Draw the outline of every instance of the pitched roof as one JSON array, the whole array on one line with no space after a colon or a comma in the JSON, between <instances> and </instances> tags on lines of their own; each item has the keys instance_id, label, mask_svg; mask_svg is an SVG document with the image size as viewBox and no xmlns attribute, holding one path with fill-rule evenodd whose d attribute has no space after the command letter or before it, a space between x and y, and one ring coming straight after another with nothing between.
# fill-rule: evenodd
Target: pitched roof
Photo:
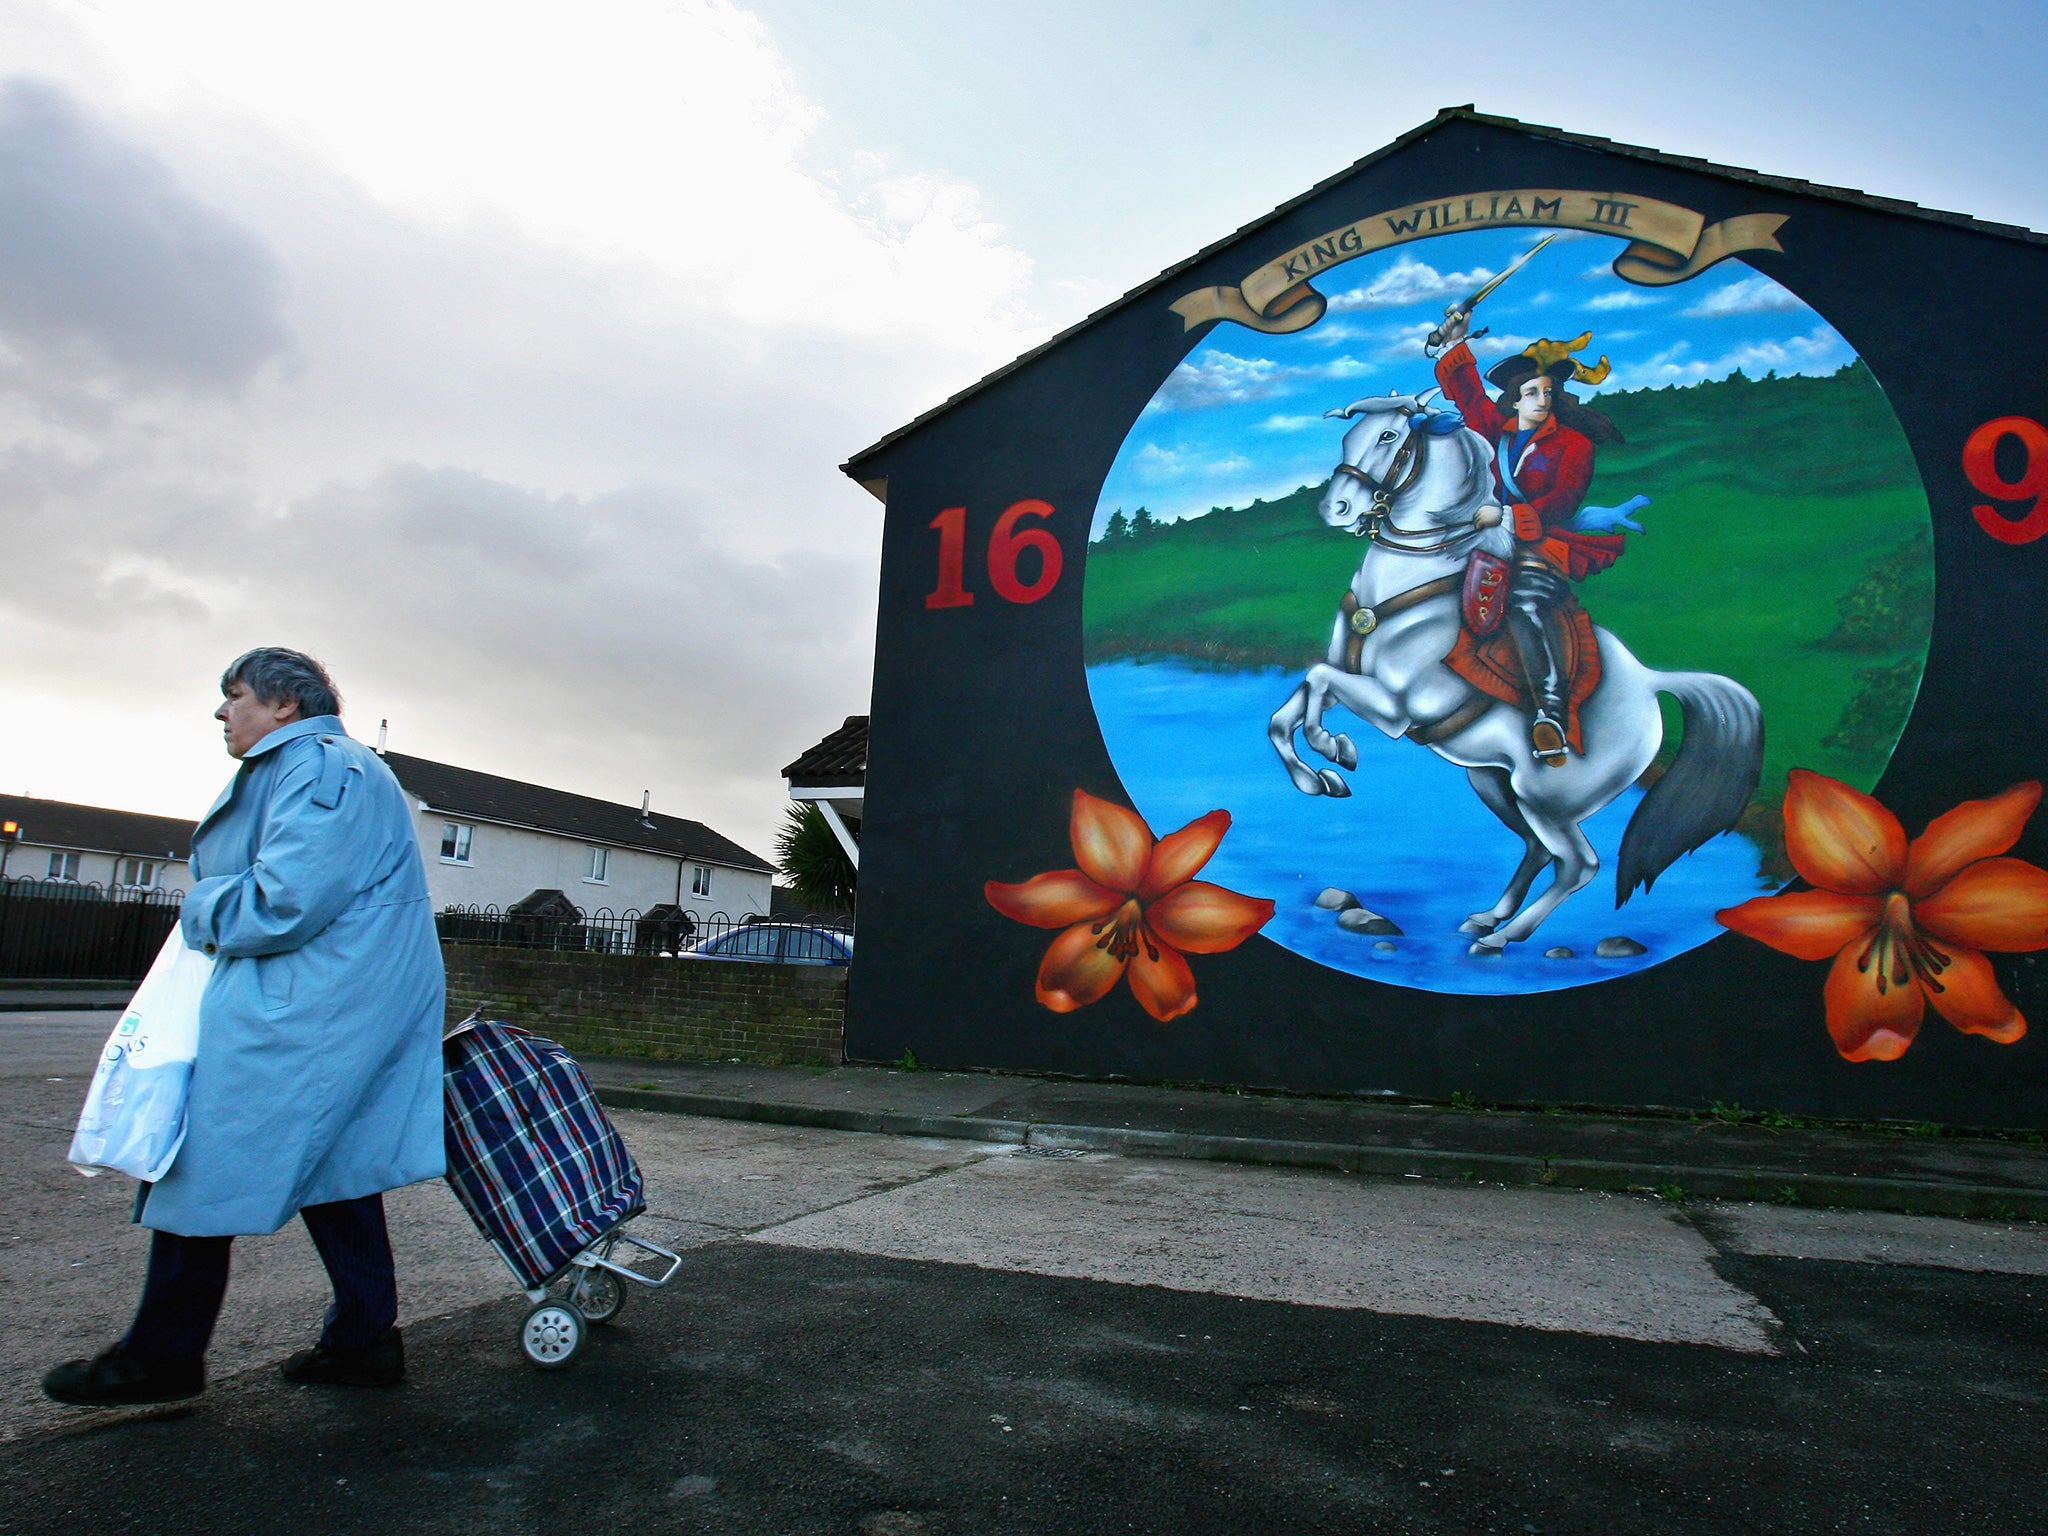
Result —
<instances>
[{"instance_id":1,"label":"pitched roof","mask_svg":"<svg viewBox=\"0 0 2048 1536\"><path fill-rule=\"evenodd\" d=\"M850 787L863 785L868 743L869 716L848 716L839 728L808 749L781 771L792 787Z\"/></svg>"},{"instance_id":2,"label":"pitched roof","mask_svg":"<svg viewBox=\"0 0 2048 1536\"><path fill-rule=\"evenodd\" d=\"M0 795L0 820L16 820L21 826L21 842L72 850L188 860L196 821L22 796Z\"/></svg>"},{"instance_id":3,"label":"pitched roof","mask_svg":"<svg viewBox=\"0 0 2048 1536\"><path fill-rule=\"evenodd\" d=\"M873 476L865 461L1113 312L1156 292L1220 251L1274 223L1343 180L1422 139L1451 122L1463 121L1806 196L1846 203L1878 211L1947 224L2031 243L2048 243L2048 235L2019 226L1980 220L1964 214L1926 208L1913 202L1731 166L1481 112L1469 104L1441 109L1432 119L1141 284L849 457L841 471L865 486Z\"/></svg>"},{"instance_id":4,"label":"pitched roof","mask_svg":"<svg viewBox=\"0 0 2048 1536\"><path fill-rule=\"evenodd\" d=\"M773 866L699 822L654 811L652 830L640 825L640 809L392 752L383 757L403 787L433 809L562 835L592 842L647 851L769 874Z\"/></svg>"}]
</instances>

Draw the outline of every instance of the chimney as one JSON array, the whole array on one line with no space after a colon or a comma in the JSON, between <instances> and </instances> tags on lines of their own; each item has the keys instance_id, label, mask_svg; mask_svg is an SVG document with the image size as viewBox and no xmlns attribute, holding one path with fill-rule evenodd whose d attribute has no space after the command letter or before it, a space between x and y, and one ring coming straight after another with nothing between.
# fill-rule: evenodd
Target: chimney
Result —
<instances>
[{"instance_id":1,"label":"chimney","mask_svg":"<svg viewBox=\"0 0 2048 1536\"><path fill-rule=\"evenodd\" d=\"M389 718L381 719L375 751L381 757L385 755Z\"/></svg>"},{"instance_id":2,"label":"chimney","mask_svg":"<svg viewBox=\"0 0 2048 1536\"><path fill-rule=\"evenodd\" d=\"M651 799L651 790L643 790L643 802L638 820L641 827L650 831L655 830L656 824L650 813Z\"/></svg>"}]
</instances>

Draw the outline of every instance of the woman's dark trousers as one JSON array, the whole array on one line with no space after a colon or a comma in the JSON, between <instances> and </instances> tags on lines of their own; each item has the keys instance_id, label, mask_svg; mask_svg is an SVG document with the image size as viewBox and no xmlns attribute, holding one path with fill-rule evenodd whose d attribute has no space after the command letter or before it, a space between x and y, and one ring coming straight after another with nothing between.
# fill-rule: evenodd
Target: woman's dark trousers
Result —
<instances>
[{"instance_id":1,"label":"woman's dark trousers","mask_svg":"<svg viewBox=\"0 0 2048 1536\"><path fill-rule=\"evenodd\" d=\"M147 1365L166 1368L200 1364L205 1354L227 1286L232 1237L186 1237L157 1230L153 1238L146 1283L136 1318L123 1341L124 1349ZM337 1352L363 1350L397 1321L395 1274L381 1196L375 1194L352 1200L305 1207L300 1213L327 1270L336 1298L327 1311L320 1346Z\"/></svg>"}]
</instances>

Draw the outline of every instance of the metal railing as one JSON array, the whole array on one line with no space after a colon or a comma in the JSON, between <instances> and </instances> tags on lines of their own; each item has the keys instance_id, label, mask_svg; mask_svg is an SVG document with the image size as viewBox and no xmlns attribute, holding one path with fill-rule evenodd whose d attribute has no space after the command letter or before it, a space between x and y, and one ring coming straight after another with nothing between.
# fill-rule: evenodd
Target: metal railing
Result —
<instances>
[{"instance_id":1,"label":"metal railing","mask_svg":"<svg viewBox=\"0 0 2048 1536\"><path fill-rule=\"evenodd\" d=\"M754 929L782 930L780 951L773 959L831 961L843 958L834 947L835 938L851 946L852 930L812 923L798 924L753 914L734 918L721 911L705 917L658 907L645 914L634 908L615 914L608 907L589 911L565 905L532 912L476 906L448 906L437 914L438 935L446 942L518 948L664 956L711 946L710 954L728 946L712 943ZM734 953L733 958L767 958L771 956ZM744 948L743 940L728 941Z\"/></svg>"},{"instance_id":2,"label":"metal railing","mask_svg":"<svg viewBox=\"0 0 2048 1536\"><path fill-rule=\"evenodd\" d=\"M139 981L179 919L182 891L101 885L23 877L0 878L0 978Z\"/></svg>"}]
</instances>

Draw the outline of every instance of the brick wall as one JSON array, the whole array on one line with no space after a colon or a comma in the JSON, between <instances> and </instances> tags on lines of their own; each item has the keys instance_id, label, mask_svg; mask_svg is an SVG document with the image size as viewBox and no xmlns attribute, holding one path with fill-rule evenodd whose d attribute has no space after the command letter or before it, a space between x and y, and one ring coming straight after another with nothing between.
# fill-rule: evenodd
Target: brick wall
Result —
<instances>
[{"instance_id":1,"label":"brick wall","mask_svg":"<svg viewBox=\"0 0 2048 1536\"><path fill-rule=\"evenodd\" d=\"M516 949L452 943L442 945L447 969L449 1022L460 1020L481 1000L492 1003L490 1014L555 1039L578 1054L661 1057L690 1060L738 1059L757 1064L836 1063L842 1060L846 968L664 959L654 957Z\"/></svg>"}]
</instances>

